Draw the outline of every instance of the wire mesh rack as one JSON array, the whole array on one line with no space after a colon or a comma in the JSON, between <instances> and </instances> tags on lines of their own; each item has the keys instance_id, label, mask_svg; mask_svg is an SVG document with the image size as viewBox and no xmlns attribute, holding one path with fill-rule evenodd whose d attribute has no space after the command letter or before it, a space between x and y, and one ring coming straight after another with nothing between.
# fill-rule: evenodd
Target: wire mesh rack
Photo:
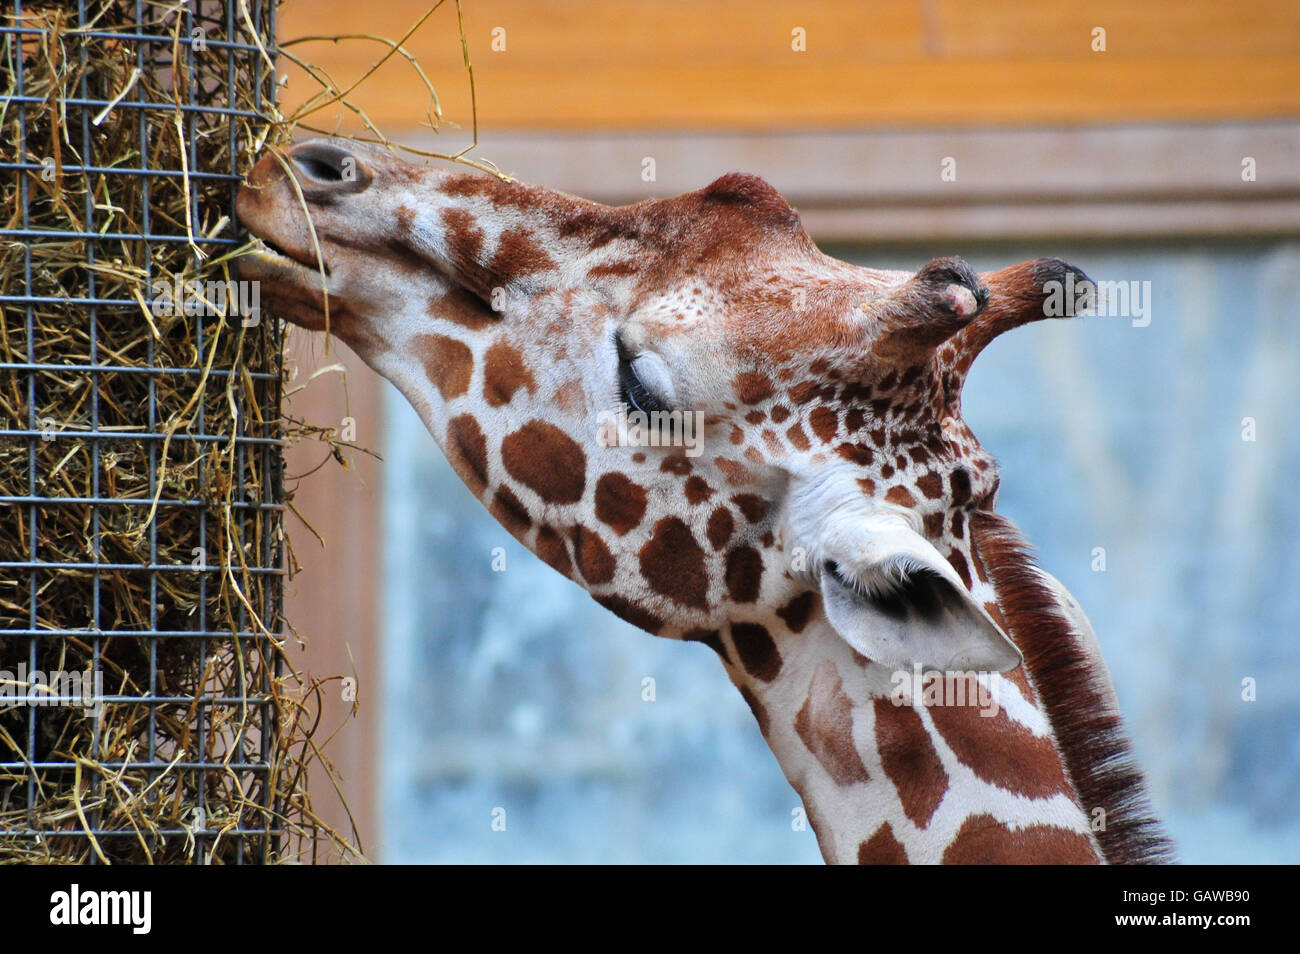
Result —
<instances>
[{"instance_id":1,"label":"wire mesh rack","mask_svg":"<svg viewBox=\"0 0 1300 954\"><path fill-rule=\"evenodd\" d=\"M82 0L72 3L16 3L0 23L8 91L0 102L0 176L8 207L0 231L0 654L0 860L264 863L280 856L289 777L280 690L284 559L280 336L278 324L238 305L241 290L230 260L241 239L233 219L235 192L265 137L274 101L274 0L204 3Z\"/></svg>"}]
</instances>

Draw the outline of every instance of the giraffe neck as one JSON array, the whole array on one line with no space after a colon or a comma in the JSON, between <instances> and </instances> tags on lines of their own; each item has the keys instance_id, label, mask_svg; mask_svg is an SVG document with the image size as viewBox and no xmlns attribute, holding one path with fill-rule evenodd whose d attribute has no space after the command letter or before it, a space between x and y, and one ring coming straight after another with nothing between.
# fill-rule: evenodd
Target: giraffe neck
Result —
<instances>
[{"instance_id":1,"label":"giraffe neck","mask_svg":"<svg viewBox=\"0 0 1300 954\"><path fill-rule=\"evenodd\" d=\"M1072 789L1050 724L1024 681L995 674L927 679L918 673L893 673L860 657L818 614L797 633L777 631L766 655L744 623L731 626L721 650L730 675L744 696L787 779L799 795L827 862L958 863L965 861L1023 863L1097 863L1103 856L1086 812ZM766 658L779 652L779 670Z\"/></svg>"}]
</instances>

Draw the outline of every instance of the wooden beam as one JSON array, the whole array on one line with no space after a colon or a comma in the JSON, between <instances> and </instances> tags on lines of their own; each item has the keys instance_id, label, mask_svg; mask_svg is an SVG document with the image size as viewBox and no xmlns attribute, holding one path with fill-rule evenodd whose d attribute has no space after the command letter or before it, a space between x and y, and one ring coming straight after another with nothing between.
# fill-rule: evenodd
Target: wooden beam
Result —
<instances>
[{"instance_id":1,"label":"wooden beam","mask_svg":"<svg viewBox=\"0 0 1300 954\"><path fill-rule=\"evenodd\" d=\"M381 522L379 490L383 476L377 461L365 454L351 453L351 472L330 458L326 444L306 440L286 452L286 477L293 505L324 540L324 545L291 513L285 520L301 570L286 586L285 613L304 643L289 640L291 662L308 678L355 677L357 710L344 698L343 683L337 678L325 683L321 697L320 726L315 739L342 779L337 791L320 764L312 767L309 792L318 815L351 841L354 822L367 857L377 858L377 789L382 660L379 625ZM358 444L375 449L382 446L382 418L376 376L345 346L333 339L330 354L324 354L324 336L295 329L285 358L298 367L290 387L305 385L316 369L341 362L348 375L323 373L288 401L287 413L313 424L338 426L347 415L356 420Z\"/></svg>"},{"instance_id":2,"label":"wooden beam","mask_svg":"<svg viewBox=\"0 0 1300 954\"><path fill-rule=\"evenodd\" d=\"M476 155L493 161L510 174L612 205L698 189L725 172L740 170L764 175L800 212L808 231L820 241L970 240L1051 237L1076 238L1295 234L1300 231L1300 122L1277 122L979 130L911 130L725 135L651 131L635 134L544 135L488 133ZM655 158L656 182L641 180L642 160ZM941 179L941 164L947 156L955 160L955 181ZM429 147L439 140L410 131L411 145ZM1254 159L1255 181L1242 181L1244 158Z\"/></svg>"},{"instance_id":3,"label":"wooden beam","mask_svg":"<svg viewBox=\"0 0 1300 954\"><path fill-rule=\"evenodd\" d=\"M1300 117L1300 5L1286 0L1259 0L1246 8L1206 0L1137 4L1122 0L1075 0L1051 4L1022 0L983 4L905 0L790 5L782 0L716 0L688 5L609 0L601 3L501 1L464 4L467 35L476 77L480 129L610 129L786 130L797 127L936 126L969 128L988 124L1101 123ZM324 0L286 4L279 19L281 40L304 34L366 33L398 38L427 10L426 0L395 0L380 5ZM468 127L471 113L454 7L445 3L408 43L437 87L447 119ZM408 128L424 120L431 100L411 68L396 56L359 89L354 98L382 129ZM386 49L369 40L292 47L345 84L362 76ZM316 124L355 132L361 124L332 107L315 116ZM314 84L288 65L290 105L310 95ZM792 29L806 30L806 52L792 50ZM1106 29L1106 51L1093 51L1093 28Z\"/></svg>"}]
</instances>

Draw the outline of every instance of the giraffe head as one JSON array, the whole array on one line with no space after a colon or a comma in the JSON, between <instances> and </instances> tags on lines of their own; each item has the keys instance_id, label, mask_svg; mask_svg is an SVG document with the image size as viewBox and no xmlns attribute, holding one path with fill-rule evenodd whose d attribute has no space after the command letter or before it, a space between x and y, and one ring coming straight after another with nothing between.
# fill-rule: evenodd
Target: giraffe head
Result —
<instances>
[{"instance_id":1,"label":"giraffe head","mask_svg":"<svg viewBox=\"0 0 1300 954\"><path fill-rule=\"evenodd\" d=\"M351 143L316 140L261 161L240 197L240 217L267 246L242 265L289 318L309 328L324 328L323 290L328 292L330 328L413 401L470 489L510 531L611 609L654 634L705 637L725 622L788 625L821 611L862 655L888 666L1011 670L1021 657L975 591L967 516L994 504L997 468L960 419L960 386L973 353L1004 328L1041 315L1042 286L1069 267L1047 259L981 277L959 259L938 259L914 274L852 267L818 252L785 199L758 177L732 173L695 193L616 209L486 175L421 169Z\"/></svg>"},{"instance_id":2,"label":"giraffe head","mask_svg":"<svg viewBox=\"0 0 1300 954\"><path fill-rule=\"evenodd\" d=\"M1000 332L1040 317L1051 283L1084 276L1061 261L1046 258L981 275L956 258L934 260L915 273L854 267L821 254L779 192L758 177L730 173L697 192L615 208L489 175L418 167L349 141L314 140L259 161L239 195L238 216L263 244L240 265L282 315L310 329L328 327L411 401L471 492L516 537L617 615L654 634L703 642L715 648L769 734L768 706L799 708L799 720L768 735L774 750L814 751L830 788L868 778L853 730L853 700L888 694L890 674L909 669L1017 672L1022 664L979 537L992 532L998 470L960 416L961 387L974 356ZM1037 794L1068 789L1058 755L1049 754ZM1016 733L1049 731L1032 712L988 743L996 750ZM831 845L827 857L852 857L857 841ZM795 787L814 784L786 765Z\"/></svg>"}]
</instances>

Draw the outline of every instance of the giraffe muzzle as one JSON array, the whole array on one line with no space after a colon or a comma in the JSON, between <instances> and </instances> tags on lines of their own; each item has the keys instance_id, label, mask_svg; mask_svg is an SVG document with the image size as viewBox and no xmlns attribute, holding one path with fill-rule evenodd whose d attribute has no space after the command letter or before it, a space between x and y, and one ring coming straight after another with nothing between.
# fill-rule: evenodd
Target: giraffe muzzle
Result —
<instances>
[{"instance_id":1,"label":"giraffe muzzle","mask_svg":"<svg viewBox=\"0 0 1300 954\"><path fill-rule=\"evenodd\" d=\"M259 283L265 296L285 319L310 328L324 328L327 295L329 316L353 313L377 296L372 286L382 281L391 234L396 227L383 200L386 190L377 187L389 180L403 181L405 163L346 140L314 139L282 150L270 149L250 171L236 198L237 218L255 240L251 249L238 260L240 276Z\"/></svg>"}]
</instances>

